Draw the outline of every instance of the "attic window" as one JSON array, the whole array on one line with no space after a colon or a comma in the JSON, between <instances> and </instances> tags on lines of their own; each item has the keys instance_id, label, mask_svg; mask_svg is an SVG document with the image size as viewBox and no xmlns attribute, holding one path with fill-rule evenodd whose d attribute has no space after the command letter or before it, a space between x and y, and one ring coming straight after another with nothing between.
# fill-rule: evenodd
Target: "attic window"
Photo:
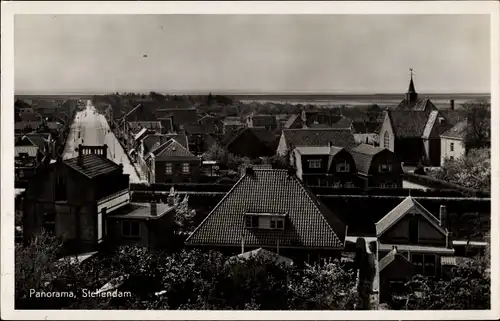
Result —
<instances>
[{"instance_id":1,"label":"attic window","mask_svg":"<svg viewBox=\"0 0 500 321\"><path fill-rule=\"evenodd\" d=\"M439 117L439 124L444 124L445 120L443 117Z\"/></svg>"},{"instance_id":2,"label":"attic window","mask_svg":"<svg viewBox=\"0 0 500 321\"><path fill-rule=\"evenodd\" d=\"M336 166L336 171L339 172L349 172L350 168L350 164L346 161L345 161L338 163Z\"/></svg>"},{"instance_id":3,"label":"attic window","mask_svg":"<svg viewBox=\"0 0 500 321\"><path fill-rule=\"evenodd\" d=\"M245 216L245 227L249 229L261 229L280 230L284 230L285 226L285 221L286 215L282 214L258 213L247 213Z\"/></svg>"},{"instance_id":4,"label":"attic window","mask_svg":"<svg viewBox=\"0 0 500 321\"><path fill-rule=\"evenodd\" d=\"M379 167L379 171L382 172L388 172L392 171L392 164L388 163L384 163L386 164L380 164Z\"/></svg>"},{"instance_id":5,"label":"attic window","mask_svg":"<svg viewBox=\"0 0 500 321\"><path fill-rule=\"evenodd\" d=\"M313 160L308 160L309 166L309 168L321 168L321 160L319 159L311 159Z\"/></svg>"}]
</instances>

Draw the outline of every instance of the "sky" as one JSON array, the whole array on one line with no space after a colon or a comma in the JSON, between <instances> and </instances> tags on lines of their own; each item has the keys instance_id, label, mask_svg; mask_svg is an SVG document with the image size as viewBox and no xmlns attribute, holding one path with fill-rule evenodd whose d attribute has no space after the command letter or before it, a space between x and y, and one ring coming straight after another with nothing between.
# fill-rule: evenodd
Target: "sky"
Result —
<instances>
[{"instance_id":1,"label":"sky","mask_svg":"<svg viewBox=\"0 0 500 321\"><path fill-rule=\"evenodd\" d=\"M16 15L14 23L15 89L16 94L55 94L116 92L211 93L399 93L407 90L409 77L409 68L414 68L416 90L423 93L490 93L490 25L488 16L474 15L56 15Z\"/></svg>"}]
</instances>

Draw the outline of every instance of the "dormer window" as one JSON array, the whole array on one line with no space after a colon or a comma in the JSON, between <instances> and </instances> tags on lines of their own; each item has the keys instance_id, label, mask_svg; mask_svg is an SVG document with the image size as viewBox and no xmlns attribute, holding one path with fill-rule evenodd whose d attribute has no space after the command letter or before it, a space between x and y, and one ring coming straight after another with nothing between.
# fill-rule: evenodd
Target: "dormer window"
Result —
<instances>
[{"instance_id":1,"label":"dormer window","mask_svg":"<svg viewBox=\"0 0 500 321\"><path fill-rule=\"evenodd\" d=\"M392 171L392 164L386 163L384 164L380 164L379 167L379 171L382 172L388 172Z\"/></svg>"},{"instance_id":2,"label":"dormer window","mask_svg":"<svg viewBox=\"0 0 500 321\"><path fill-rule=\"evenodd\" d=\"M336 166L336 171L339 172L349 172L350 170L350 164L346 161L345 161L338 163Z\"/></svg>"},{"instance_id":3,"label":"dormer window","mask_svg":"<svg viewBox=\"0 0 500 321\"><path fill-rule=\"evenodd\" d=\"M285 226L285 222L286 216L285 214L261 213L246 213L245 216L245 228L250 229L263 229L280 230L284 230Z\"/></svg>"},{"instance_id":4,"label":"dormer window","mask_svg":"<svg viewBox=\"0 0 500 321\"><path fill-rule=\"evenodd\" d=\"M309 166L309 168L314 168L316 169L321 168L321 160L319 159L311 159L313 160L308 160Z\"/></svg>"}]
</instances>

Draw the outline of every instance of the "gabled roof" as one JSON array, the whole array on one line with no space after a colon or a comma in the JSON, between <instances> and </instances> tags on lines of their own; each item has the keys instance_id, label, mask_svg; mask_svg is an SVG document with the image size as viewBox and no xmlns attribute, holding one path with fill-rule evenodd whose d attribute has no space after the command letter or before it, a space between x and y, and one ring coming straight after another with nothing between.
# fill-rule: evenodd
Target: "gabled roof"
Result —
<instances>
[{"instance_id":1,"label":"gabled roof","mask_svg":"<svg viewBox=\"0 0 500 321\"><path fill-rule=\"evenodd\" d=\"M286 129L282 131L288 148L292 147L307 146L328 146L330 142L334 146L348 148L355 146L355 142L352 130L348 129L339 129L330 128L326 129Z\"/></svg>"},{"instance_id":2,"label":"gabled roof","mask_svg":"<svg viewBox=\"0 0 500 321\"><path fill-rule=\"evenodd\" d=\"M164 158L175 158L179 157L183 158L190 157L197 158L188 150L174 139L170 139L170 140L159 147L152 152L157 160Z\"/></svg>"},{"instance_id":3,"label":"gabled roof","mask_svg":"<svg viewBox=\"0 0 500 321\"><path fill-rule=\"evenodd\" d=\"M228 146L236 141L245 133L250 133L254 136L261 142L264 144L269 145L269 144L273 145L277 143L277 136L270 131L264 128L241 128L234 133L229 133L224 137L223 142L224 146Z\"/></svg>"},{"instance_id":4,"label":"gabled roof","mask_svg":"<svg viewBox=\"0 0 500 321\"><path fill-rule=\"evenodd\" d=\"M447 131L441 135L441 137L458 139L462 139L465 137L467 126L467 120L463 120L454 125L454 126Z\"/></svg>"},{"instance_id":5,"label":"gabled roof","mask_svg":"<svg viewBox=\"0 0 500 321\"><path fill-rule=\"evenodd\" d=\"M396 111L388 111L388 113L395 136L399 138L421 138L423 134L429 118L429 112L423 111L416 111L398 110Z\"/></svg>"},{"instance_id":6,"label":"gabled roof","mask_svg":"<svg viewBox=\"0 0 500 321\"><path fill-rule=\"evenodd\" d=\"M438 111L431 111L429 115L428 119L423 131L422 138L424 139L428 139L431 134L437 119L438 115Z\"/></svg>"},{"instance_id":7,"label":"gabled roof","mask_svg":"<svg viewBox=\"0 0 500 321\"><path fill-rule=\"evenodd\" d=\"M425 111L430 112L428 111L438 110L436 106L433 104L429 98L426 98L422 99L418 99L414 101L409 101L405 99L400 102L396 108L397 110L420 111Z\"/></svg>"},{"instance_id":8,"label":"gabled roof","mask_svg":"<svg viewBox=\"0 0 500 321\"><path fill-rule=\"evenodd\" d=\"M64 160L63 163L82 174L90 178L94 178L98 176L111 173L120 169L121 167L117 164L107 158L100 155L90 154L85 154L87 155L82 155L83 159L83 166L78 164L78 156L73 158Z\"/></svg>"},{"instance_id":9,"label":"gabled roof","mask_svg":"<svg viewBox=\"0 0 500 321\"><path fill-rule=\"evenodd\" d=\"M379 271L381 272L388 266L397 259L401 259L411 265L411 262L404 256L399 253L398 252L396 248L395 248L389 252L386 256L379 260Z\"/></svg>"},{"instance_id":10,"label":"gabled roof","mask_svg":"<svg viewBox=\"0 0 500 321\"><path fill-rule=\"evenodd\" d=\"M284 126L284 128L289 129L295 122L299 117L300 119L300 113L296 114L295 114L290 117L286 122Z\"/></svg>"},{"instance_id":11,"label":"gabled roof","mask_svg":"<svg viewBox=\"0 0 500 321\"><path fill-rule=\"evenodd\" d=\"M22 139L27 141L33 145L41 149L42 149L45 147L45 143L48 141L49 137L47 137L48 135L33 133L28 134L24 135Z\"/></svg>"},{"instance_id":12,"label":"gabled roof","mask_svg":"<svg viewBox=\"0 0 500 321\"><path fill-rule=\"evenodd\" d=\"M344 247L346 226L294 175L289 174L287 170L271 169L254 169L253 174L245 174L233 187L185 242L191 245L225 245L240 246L243 239L246 246L275 247L279 241L279 245L284 247L298 247L340 249ZM245 229L245 213L280 213L286 215L285 230Z\"/></svg>"},{"instance_id":13,"label":"gabled roof","mask_svg":"<svg viewBox=\"0 0 500 321\"><path fill-rule=\"evenodd\" d=\"M168 141L173 138L184 147L188 149L188 143L187 136L183 134L176 134L152 134L148 135L143 139L144 147L144 152L147 153L154 151L158 147L162 145Z\"/></svg>"},{"instance_id":14,"label":"gabled roof","mask_svg":"<svg viewBox=\"0 0 500 321\"><path fill-rule=\"evenodd\" d=\"M148 132L148 128L144 128L140 129L136 134L135 132L134 139L135 141L139 140Z\"/></svg>"},{"instance_id":15,"label":"gabled roof","mask_svg":"<svg viewBox=\"0 0 500 321\"><path fill-rule=\"evenodd\" d=\"M405 216L409 211L413 209L417 209L420 214L424 217L442 233L445 234L447 233L446 229L441 226L439 220L414 199L410 196L408 196L398 205L386 215L375 224L377 236L379 236L393 226Z\"/></svg>"},{"instance_id":16,"label":"gabled roof","mask_svg":"<svg viewBox=\"0 0 500 321\"><path fill-rule=\"evenodd\" d=\"M252 118L253 124L255 126L260 126L273 125L277 123L277 122L276 118L272 115L259 115L255 114L257 115L251 115L248 117Z\"/></svg>"}]
</instances>

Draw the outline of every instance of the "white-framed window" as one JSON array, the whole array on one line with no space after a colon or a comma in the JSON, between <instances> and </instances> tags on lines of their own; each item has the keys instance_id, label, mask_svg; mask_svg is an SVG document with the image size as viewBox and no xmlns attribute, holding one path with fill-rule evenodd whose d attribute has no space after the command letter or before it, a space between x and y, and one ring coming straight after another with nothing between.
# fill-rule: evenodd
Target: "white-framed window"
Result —
<instances>
[{"instance_id":1,"label":"white-framed window","mask_svg":"<svg viewBox=\"0 0 500 321\"><path fill-rule=\"evenodd\" d=\"M166 163L165 166L165 174L171 175L172 173L172 164L170 163Z\"/></svg>"},{"instance_id":2,"label":"white-framed window","mask_svg":"<svg viewBox=\"0 0 500 321\"><path fill-rule=\"evenodd\" d=\"M280 217L272 217L270 223L270 229L275 229L284 230L284 218Z\"/></svg>"},{"instance_id":3,"label":"white-framed window","mask_svg":"<svg viewBox=\"0 0 500 321\"><path fill-rule=\"evenodd\" d=\"M386 188L386 183L381 183L378 185L382 188Z\"/></svg>"},{"instance_id":4,"label":"white-framed window","mask_svg":"<svg viewBox=\"0 0 500 321\"><path fill-rule=\"evenodd\" d=\"M414 267L414 273L426 276L436 276L436 255L432 254L411 253L411 261Z\"/></svg>"},{"instance_id":5,"label":"white-framed window","mask_svg":"<svg viewBox=\"0 0 500 321\"><path fill-rule=\"evenodd\" d=\"M384 138L383 136L384 142L384 148L390 149L389 148L389 144L390 140L389 133L386 131L384 134Z\"/></svg>"},{"instance_id":6,"label":"white-framed window","mask_svg":"<svg viewBox=\"0 0 500 321\"><path fill-rule=\"evenodd\" d=\"M123 220L122 223L122 236L127 237L140 237L141 233L140 228L140 224L138 221L130 220Z\"/></svg>"},{"instance_id":7,"label":"white-framed window","mask_svg":"<svg viewBox=\"0 0 500 321\"><path fill-rule=\"evenodd\" d=\"M355 185L351 182L346 182L344 185L345 188L353 188L354 186Z\"/></svg>"},{"instance_id":8,"label":"white-framed window","mask_svg":"<svg viewBox=\"0 0 500 321\"><path fill-rule=\"evenodd\" d=\"M391 187L392 185L392 188L397 188L398 187L397 183L392 183Z\"/></svg>"},{"instance_id":9,"label":"white-framed window","mask_svg":"<svg viewBox=\"0 0 500 321\"><path fill-rule=\"evenodd\" d=\"M321 168L321 160L319 159L311 159L313 160L308 160L309 166L309 168Z\"/></svg>"},{"instance_id":10,"label":"white-framed window","mask_svg":"<svg viewBox=\"0 0 500 321\"><path fill-rule=\"evenodd\" d=\"M454 150L454 144L452 141L450 144L450 151L453 152Z\"/></svg>"},{"instance_id":11,"label":"white-framed window","mask_svg":"<svg viewBox=\"0 0 500 321\"><path fill-rule=\"evenodd\" d=\"M339 172L349 172L350 170L350 164L346 161L342 161L344 162L337 163L336 166L336 171Z\"/></svg>"},{"instance_id":12,"label":"white-framed window","mask_svg":"<svg viewBox=\"0 0 500 321\"><path fill-rule=\"evenodd\" d=\"M383 163L385 164L380 164L379 167L379 171L382 172L388 172L392 171L392 164L388 163Z\"/></svg>"},{"instance_id":13,"label":"white-framed window","mask_svg":"<svg viewBox=\"0 0 500 321\"><path fill-rule=\"evenodd\" d=\"M183 163L183 173L185 174L190 172L190 164L188 163Z\"/></svg>"}]
</instances>

